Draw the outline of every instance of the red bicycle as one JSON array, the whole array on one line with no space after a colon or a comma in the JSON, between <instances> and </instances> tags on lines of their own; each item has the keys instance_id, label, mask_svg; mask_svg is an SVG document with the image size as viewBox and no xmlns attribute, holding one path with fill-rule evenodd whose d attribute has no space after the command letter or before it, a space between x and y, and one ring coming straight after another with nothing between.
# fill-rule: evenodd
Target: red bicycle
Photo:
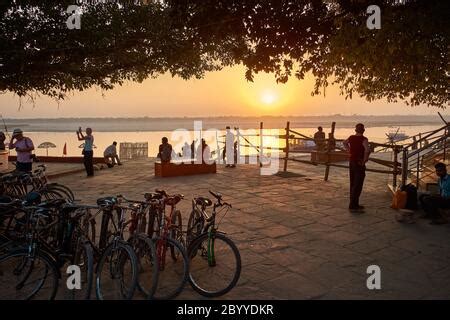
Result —
<instances>
[{"instance_id":1,"label":"red bicycle","mask_svg":"<svg viewBox=\"0 0 450 320\"><path fill-rule=\"evenodd\" d=\"M153 238L156 245L156 251L159 267L159 277L157 290L153 297L155 299L170 299L174 298L180 294L188 280L189 270L189 262L184 245L184 240L182 230L182 222L181 213L176 207L179 202L185 197L181 194L169 195L163 190L156 190L156 194L161 196L160 202L162 206L153 206L158 210L151 212L149 219L149 231L153 233ZM167 256L170 251L170 257Z\"/></svg>"}]
</instances>

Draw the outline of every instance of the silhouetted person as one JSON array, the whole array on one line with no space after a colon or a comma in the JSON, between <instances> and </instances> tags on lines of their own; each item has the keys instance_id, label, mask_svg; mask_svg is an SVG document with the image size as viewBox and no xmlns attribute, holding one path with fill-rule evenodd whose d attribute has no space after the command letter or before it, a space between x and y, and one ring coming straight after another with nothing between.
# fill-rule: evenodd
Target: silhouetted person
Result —
<instances>
[{"instance_id":1,"label":"silhouetted person","mask_svg":"<svg viewBox=\"0 0 450 320\"><path fill-rule=\"evenodd\" d=\"M104 154L105 163L106 163L108 167L112 167L117 163L120 167L122 164L117 153L117 143L115 140L112 144L105 149Z\"/></svg>"},{"instance_id":2,"label":"silhouetted person","mask_svg":"<svg viewBox=\"0 0 450 320\"><path fill-rule=\"evenodd\" d=\"M450 208L450 177L447 172L446 165L443 163L437 163L435 166L435 172L438 177L439 195L421 195L420 200L421 204L426 214L425 218L432 218L431 224L442 224L447 223L447 220L442 217L439 212L439 209L445 209Z\"/></svg>"},{"instance_id":3,"label":"silhouetted person","mask_svg":"<svg viewBox=\"0 0 450 320\"><path fill-rule=\"evenodd\" d=\"M161 160L161 163L170 163L170 162L172 158L172 153L173 149L171 144L168 143L168 139L167 137L163 137L162 139L162 143L159 147L159 152L157 157Z\"/></svg>"},{"instance_id":4,"label":"silhouetted person","mask_svg":"<svg viewBox=\"0 0 450 320\"><path fill-rule=\"evenodd\" d=\"M324 151L325 149L325 132L324 134L323 129L320 125L318 128L318 130L314 135L314 143L315 141L317 151Z\"/></svg>"},{"instance_id":5,"label":"silhouetted person","mask_svg":"<svg viewBox=\"0 0 450 320\"><path fill-rule=\"evenodd\" d=\"M84 145L83 148L82 153L84 157L84 164L87 175L87 177L94 177L93 156L94 137L92 134L92 129L90 128L86 128L86 135L83 135L81 128L76 132L79 141L84 141Z\"/></svg>"},{"instance_id":6,"label":"silhouetted person","mask_svg":"<svg viewBox=\"0 0 450 320\"><path fill-rule=\"evenodd\" d=\"M33 157L32 152L34 149L33 141L29 138L24 136L22 129L14 129L9 145L9 149L15 149L17 156L16 167L18 171L25 172L32 172L32 167Z\"/></svg>"},{"instance_id":7,"label":"silhouetted person","mask_svg":"<svg viewBox=\"0 0 450 320\"><path fill-rule=\"evenodd\" d=\"M197 155L196 157L197 161L195 162L205 164L210 164L210 159L211 155L210 148L206 143L204 139L202 139L200 144L197 149Z\"/></svg>"},{"instance_id":8,"label":"silhouetted person","mask_svg":"<svg viewBox=\"0 0 450 320\"><path fill-rule=\"evenodd\" d=\"M6 149L5 142L6 138L5 134L1 131L0 132L0 150L4 150Z\"/></svg>"},{"instance_id":9,"label":"silhouetted person","mask_svg":"<svg viewBox=\"0 0 450 320\"><path fill-rule=\"evenodd\" d=\"M364 135L365 129L363 124L360 123L356 125L355 130L356 134L349 137L344 143L345 148L350 152L349 170L350 172L350 199L349 210L352 211L362 210L365 208L359 204L359 200L363 187L365 177L366 165L369 157L370 151L368 139Z\"/></svg>"}]
</instances>

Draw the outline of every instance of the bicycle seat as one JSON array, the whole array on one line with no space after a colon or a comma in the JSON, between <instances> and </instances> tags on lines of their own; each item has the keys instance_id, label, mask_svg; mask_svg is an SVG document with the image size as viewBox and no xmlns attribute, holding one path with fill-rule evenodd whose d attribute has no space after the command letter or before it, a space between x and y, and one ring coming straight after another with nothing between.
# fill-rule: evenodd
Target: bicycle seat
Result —
<instances>
[{"instance_id":1,"label":"bicycle seat","mask_svg":"<svg viewBox=\"0 0 450 320\"><path fill-rule=\"evenodd\" d=\"M169 197L165 200L165 204L170 206L175 205L181 201L184 197L183 195L179 194L177 195L176 195Z\"/></svg>"},{"instance_id":2,"label":"bicycle seat","mask_svg":"<svg viewBox=\"0 0 450 320\"><path fill-rule=\"evenodd\" d=\"M26 195L24 203L26 204L24 205L30 205L28 206L39 204L41 201L41 196L39 193L35 192L31 192Z\"/></svg>"},{"instance_id":3,"label":"bicycle seat","mask_svg":"<svg viewBox=\"0 0 450 320\"><path fill-rule=\"evenodd\" d=\"M212 205L212 201L210 199L203 197L196 197L198 198L193 198L195 199L195 203L202 206L203 207L208 207Z\"/></svg>"},{"instance_id":4,"label":"bicycle seat","mask_svg":"<svg viewBox=\"0 0 450 320\"><path fill-rule=\"evenodd\" d=\"M222 198L222 194L217 192L214 192L210 190L209 193L214 196L217 200L221 200Z\"/></svg>"},{"instance_id":5,"label":"bicycle seat","mask_svg":"<svg viewBox=\"0 0 450 320\"><path fill-rule=\"evenodd\" d=\"M161 195L166 196L168 195L165 190L157 189L156 188L155 192Z\"/></svg>"},{"instance_id":6,"label":"bicycle seat","mask_svg":"<svg viewBox=\"0 0 450 320\"><path fill-rule=\"evenodd\" d=\"M152 200L159 200L163 198L163 195L160 193L145 193L144 196L145 199L149 201Z\"/></svg>"},{"instance_id":7,"label":"bicycle seat","mask_svg":"<svg viewBox=\"0 0 450 320\"><path fill-rule=\"evenodd\" d=\"M113 205L117 203L117 198L113 197L105 197L97 199L97 205L104 207L112 206Z\"/></svg>"}]
</instances>

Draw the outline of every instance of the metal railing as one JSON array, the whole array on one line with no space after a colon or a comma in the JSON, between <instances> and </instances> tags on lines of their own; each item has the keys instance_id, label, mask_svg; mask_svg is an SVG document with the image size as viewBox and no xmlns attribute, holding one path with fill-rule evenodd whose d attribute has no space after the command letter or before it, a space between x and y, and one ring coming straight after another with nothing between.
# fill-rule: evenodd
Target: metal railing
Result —
<instances>
[{"instance_id":1,"label":"metal railing","mask_svg":"<svg viewBox=\"0 0 450 320\"><path fill-rule=\"evenodd\" d=\"M413 142L407 145L404 145L402 151L402 167L401 184L406 185L409 181L414 183L419 188L421 188L423 183L426 183L427 178L434 174L434 166L438 161L446 162L450 156L446 153L450 151L450 124L446 124L446 125L438 129L429 132Z\"/></svg>"}]
</instances>

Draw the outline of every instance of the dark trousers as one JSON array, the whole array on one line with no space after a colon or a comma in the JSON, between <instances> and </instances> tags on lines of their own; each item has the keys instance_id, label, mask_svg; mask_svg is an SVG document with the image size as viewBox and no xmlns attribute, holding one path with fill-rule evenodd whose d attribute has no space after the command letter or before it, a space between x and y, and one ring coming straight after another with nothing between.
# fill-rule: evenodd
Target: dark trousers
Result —
<instances>
[{"instance_id":1,"label":"dark trousers","mask_svg":"<svg viewBox=\"0 0 450 320\"><path fill-rule=\"evenodd\" d=\"M359 207L359 198L361 194L364 182L366 169L365 165L361 165L356 162L352 161L350 163L350 201L349 208L353 209Z\"/></svg>"},{"instance_id":2,"label":"dark trousers","mask_svg":"<svg viewBox=\"0 0 450 320\"><path fill-rule=\"evenodd\" d=\"M29 163L16 162L16 169L21 172L31 172L32 170L32 164L31 162Z\"/></svg>"},{"instance_id":3,"label":"dark trousers","mask_svg":"<svg viewBox=\"0 0 450 320\"><path fill-rule=\"evenodd\" d=\"M86 170L87 176L92 176L94 175L93 158L93 151L84 151L84 165Z\"/></svg>"},{"instance_id":4,"label":"dark trousers","mask_svg":"<svg viewBox=\"0 0 450 320\"><path fill-rule=\"evenodd\" d=\"M450 208L450 199L448 199L444 198L439 195L421 195L419 199L422 207L426 213L431 219L435 219L440 217L441 215L439 213L439 209L445 209Z\"/></svg>"}]
</instances>

